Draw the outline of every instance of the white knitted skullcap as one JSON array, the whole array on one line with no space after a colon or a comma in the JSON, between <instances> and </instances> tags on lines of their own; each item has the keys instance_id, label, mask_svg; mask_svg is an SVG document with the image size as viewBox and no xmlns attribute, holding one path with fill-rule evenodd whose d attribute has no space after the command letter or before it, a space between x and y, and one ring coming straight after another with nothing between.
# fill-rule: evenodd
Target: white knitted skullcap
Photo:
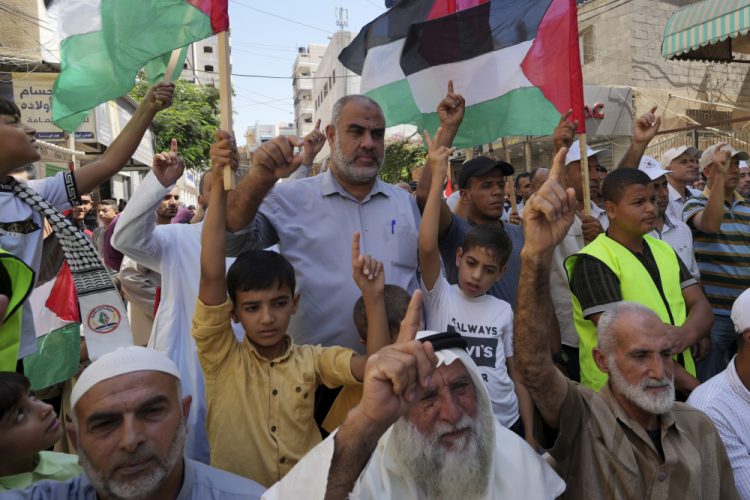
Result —
<instances>
[{"instance_id":1,"label":"white knitted skullcap","mask_svg":"<svg viewBox=\"0 0 750 500\"><path fill-rule=\"evenodd\" d=\"M74 409L79 399L95 385L103 381L125 374L142 371L155 371L165 373L173 376L179 380L180 376L177 366L163 353L149 348L138 346L128 346L119 348L100 357L85 369L72 389L70 403Z\"/></svg>"}]
</instances>

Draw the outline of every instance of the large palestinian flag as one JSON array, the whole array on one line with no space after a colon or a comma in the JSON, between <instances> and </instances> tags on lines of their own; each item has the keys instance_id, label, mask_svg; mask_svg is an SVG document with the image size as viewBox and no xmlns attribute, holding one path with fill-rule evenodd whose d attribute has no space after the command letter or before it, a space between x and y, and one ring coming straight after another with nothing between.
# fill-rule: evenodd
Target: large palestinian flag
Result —
<instances>
[{"instance_id":1,"label":"large palestinian flag","mask_svg":"<svg viewBox=\"0 0 750 500\"><path fill-rule=\"evenodd\" d=\"M366 26L338 58L345 66L361 76L361 92L373 98L383 107L388 125L411 123L433 131L440 125L435 109L446 93L448 80L453 80L456 91L465 96L467 108L464 121L454 143L455 147L469 147L494 141L499 137L515 135L546 135L551 133L564 112L571 108L575 111L571 119L579 119L579 133L584 131L583 94L575 0L403 0Z\"/></svg>"},{"instance_id":2,"label":"large palestinian flag","mask_svg":"<svg viewBox=\"0 0 750 500\"><path fill-rule=\"evenodd\" d=\"M133 87L137 72L146 65L150 71L149 80L155 81L162 77L173 49L185 47L191 43L228 29L227 0L46 0L50 16L59 20L61 72L53 88L52 102L53 122L58 126L69 131L75 130L82 122L90 109L103 102L120 97ZM182 70L184 53L174 73Z\"/></svg>"}]
</instances>

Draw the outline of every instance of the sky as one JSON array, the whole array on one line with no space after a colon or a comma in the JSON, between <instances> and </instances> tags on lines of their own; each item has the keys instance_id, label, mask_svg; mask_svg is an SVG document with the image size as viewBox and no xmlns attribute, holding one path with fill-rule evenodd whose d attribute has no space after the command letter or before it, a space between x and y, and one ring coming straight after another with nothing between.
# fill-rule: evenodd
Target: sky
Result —
<instances>
[{"instance_id":1,"label":"sky","mask_svg":"<svg viewBox=\"0 0 750 500\"><path fill-rule=\"evenodd\" d=\"M293 97L291 73L298 47L306 47L310 44L328 44L328 39L338 28L336 24L336 8L342 7L348 10L348 30L356 34L362 27L385 11L384 0L278 0L271 2L267 0L229 0L230 34L232 74L282 76L284 79L256 78L232 76L234 120L234 129L238 144L244 144L244 133L247 127L258 123L294 122Z\"/></svg>"}]
</instances>

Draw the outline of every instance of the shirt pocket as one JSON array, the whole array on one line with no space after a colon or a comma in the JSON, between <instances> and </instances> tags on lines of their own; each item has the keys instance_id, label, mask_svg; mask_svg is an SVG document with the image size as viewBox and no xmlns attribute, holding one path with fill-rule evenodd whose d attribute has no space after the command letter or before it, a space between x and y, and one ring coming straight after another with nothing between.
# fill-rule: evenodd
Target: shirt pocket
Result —
<instances>
[{"instance_id":1,"label":"shirt pocket","mask_svg":"<svg viewBox=\"0 0 750 500\"><path fill-rule=\"evenodd\" d=\"M416 269L418 257L418 234L417 230L412 224L412 219L405 214L399 214L398 219L393 219L387 224L386 231L386 241L388 241L391 249L391 261L392 265L398 266L410 269Z\"/></svg>"}]
</instances>

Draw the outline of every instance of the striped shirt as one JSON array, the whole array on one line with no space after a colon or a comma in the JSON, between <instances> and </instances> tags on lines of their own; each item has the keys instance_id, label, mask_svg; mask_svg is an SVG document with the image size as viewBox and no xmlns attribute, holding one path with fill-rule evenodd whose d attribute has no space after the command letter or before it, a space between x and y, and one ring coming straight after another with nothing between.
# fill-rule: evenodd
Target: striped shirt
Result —
<instances>
[{"instance_id":1,"label":"striped shirt","mask_svg":"<svg viewBox=\"0 0 750 500\"><path fill-rule=\"evenodd\" d=\"M732 203L724 202L725 210L719 232L711 234L702 232L692 227L691 218L706 208L710 192L707 187L700 196L689 199L684 205L683 219L693 229L694 243L693 247L698 265L705 294L713 309L714 314L728 316L734 301L740 293L750 286L750 202L736 193Z\"/></svg>"},{"instance_id":2,"label":"striped shirt","mask_svg":"<svg viewBox=\"0 0 750 500\"><path fill-rule=\"evenodd\" d=\"M736 356L725 370L698 387L690 396L687 403L704 412L714 423L721 437L732 465L736 487L742 498L750 499L750 392L740 379L736 367Z\"/></svg>"}]
</instances>

